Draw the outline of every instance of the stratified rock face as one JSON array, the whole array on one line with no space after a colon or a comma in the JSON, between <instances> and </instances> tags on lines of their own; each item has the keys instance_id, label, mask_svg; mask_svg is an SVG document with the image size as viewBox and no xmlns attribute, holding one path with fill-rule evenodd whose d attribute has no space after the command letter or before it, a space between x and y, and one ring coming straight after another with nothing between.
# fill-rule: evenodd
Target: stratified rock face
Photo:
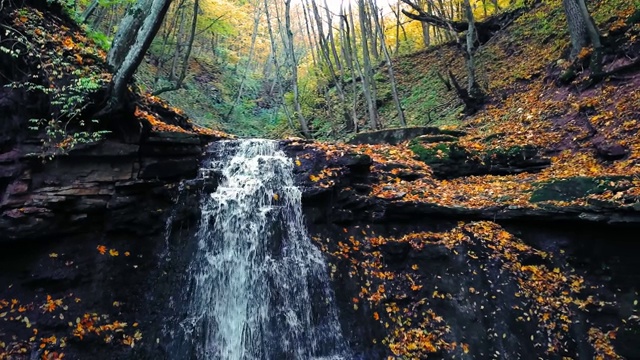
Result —
<instances>
[{"instance_id":1,"label":"stratified rock face","mask_svg":"<svg viewBox=\"0 0 640 360\"><path fill-rule=\"evenodd\" d=\"M367 358L399 357L448 359L455 358L578 358L592 358L610 351L631 358L638 355L633 345L639 331L637 302L640 278L634 270L634 259L623 252L639 250L637 244L603 254L607 236L517 227L503 228L491 222L478 222L459 225L426 219L419 224L395 223L309 224L317 244L328 254L345 333L355 351ZM511 234L524 230L525 236L521 240Z\"/></svg>"},{"instance_id":2,"label":"stratified rock face","mask_svg":"<svg viewBox=\"0 0 640 360\"><path fill-rule=\"evenodd\" d=\"M162 349L170 340L162 327L172 315L172 294L182 291L181 276L188 263L187 255L192 253L190 240L199 216L199 201L196 189L203 185L180 180L196 178L205 139L193 134L153 132L135 144L111 139L75 150L46 162L28 155L36 147L18 146L0 155L0 354L19 354L14 359L39 358L45 354L64 353L66 359L88 359L167 358Z\"/></svg>"},{"instance_id":3,"label":"stratified rock face","mask_svg":"<svg viewBox=\"0 0 640 360\"><path fill-rule=\"evenodd\" d=\"M158 232L162 226L152 213L171 205L171 194L165 185L183 178L195 178L199 165L198 158L202 151L202 141L198 135L165 133L156 133L137 144L129 144L111 140L71 151L68 155L62 155L46 161L25 152L31 149L16 148L0 156L0 180L3 184L0 195L0 238L14 240L33 239L65 233L73 233L75 229L86 227L88 223L105 224L110 230L123 229L130 223L134 231L141 234ZM160 202L159 208L148 207L155 202ZM140 200L152 197L152 202Z\"/></svg>"},{"instance_id":4,"label":"stratified rock face","mask_svg":"<svg viewBox=\"0 0 640 360\"><path fill-rule=\"evenodd\" d=\"M376 184L375 164L366 156L333 147L307 146L301 141L284 143L292 157L297 159L297 178L301 187L309 231L317 245L327 254L344 332L355 354L363 359L400 358L546 359L577 358L615 358L614 353L632 359L639 355L634 344L640 333L639 302L640 276L635 269L635 255L640 249L640 245L627 237L625 229L596 225L593 219L576 215L576 209L570 207L524 212L487 208L473 209L441 206L398 198L371 197L371 190ZM391 169L408 181L425 175L418 170L401 166Z\"/></svg>"}]
</instances>

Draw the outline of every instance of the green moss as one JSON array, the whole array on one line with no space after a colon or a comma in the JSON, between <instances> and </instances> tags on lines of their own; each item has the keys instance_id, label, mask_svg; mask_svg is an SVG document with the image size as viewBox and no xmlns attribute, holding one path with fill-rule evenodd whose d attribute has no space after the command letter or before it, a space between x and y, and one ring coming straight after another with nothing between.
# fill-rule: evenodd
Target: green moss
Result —
<instances>
[{"instance_id":1,"label":"green moss","mask_svg":"<svg viewBox=\"0 0 640 360\"><path fill-rule=\"evenodd\" d=\"M585 197L591 194L600 194L608 190L613 190L617 188L616 181L627 179L628 177L618 176L616 177L577 177L562 179L558 179L546 182L536 184L537 188L533 192L530 198L530 202L534 203L546 201L569 201Z\"/></svg>"},{"instance_id":2,"label":"green moss","mask_svg":"<svg viewBox=\"0 0 640 360\"><path fill-rule=\"evenodd\" d=\"M419 159L427 164L431 164L435 162L442 162L447 160L450 156L452 151L450 145L445 143L439 144L434 147L425 147L416 140L415 139L410 142L410 149L417 155Z\"/></svg>"},{"instance_id":3,"label":"green moss","mask_svg":"<svg viewBox=\"0 0 640 360\"><path fill-rule=\"evenodd\" d=\"M461 147L456 143L440 143L433 147L426 147L417 139L410 141L410 149L418 156L420 160L428 164L448 162L451 161L478 162L487 165L498 162L503 163L508 163L519 158L531 158L537 155L537 149L532 146L516 146L505 148L492 148L482 152L475 151L471 151Z\"/></svg>"},{"instance_id":4,"label":"green moss","mask_svg":"<svg viewBox=\"0 0 640 360\"><path fill-rule=\"evenodd\" d=\"M536 156L539 150L536 147L527 145L521 146L516 145L511 147L505 148L500 148L500 147L488 149L487 151L481 154L485 161L490 161L493 159L500 158L508 162L515 160L520 157L524 159L532 158Z\"/></svg>"}]
</instances>

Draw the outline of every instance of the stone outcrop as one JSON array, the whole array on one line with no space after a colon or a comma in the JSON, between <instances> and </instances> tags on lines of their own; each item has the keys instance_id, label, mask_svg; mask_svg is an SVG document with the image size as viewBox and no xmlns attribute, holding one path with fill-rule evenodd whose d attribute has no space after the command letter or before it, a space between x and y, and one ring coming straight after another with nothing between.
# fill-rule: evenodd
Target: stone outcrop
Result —
<instances>
[{"instance_id":1,"label":"stone outcrop","mask_svg":"<svg viewBox=\"0 0 640 360\"><path fill-rule=\"evenodd\" d=\"M375 131L358 133L347 143L356 145L361 144L385 144L396 145L402 142L413 139L417 137L425 135L451 137L457 138L464 135L464 132L452 130L445 130L435 127L408 127L404 128L388 129Z\"/></svg>"},{"instance_id":2,"label":"stone outcrop","mask_svg":"<svg viewBox=\"0 0 640 360\"><path fill-rule=\"evenodd\" d=\"M172 341L162 328L176 311L171 305L171 297L182 291L182 277L195 244L189 242L199 215L198 190L205 186L199 181L182 181L196 178L205 145L215 138L195 134L152 131L135 143L128 143L114 138L75 149L68 153L46 161L28 154L36 151L36 146L18 145L0 155L0 310L0 344L0 354L23 354L12 359L41 358L47 352L65 353L65 359L163 358L164 349ZM25 326L25 318L39 330L34 339L33 329ZM16 300L16 305L4 306L1 300ZM57 343L42 343L53 336Z\"/></svg>"},{"instance_id":3,"label":"stone outcrop","mask_svg":"<svg viewBox=\"0 0 640 360\"><path fill-rule=\"evenodd\" d=\"M72 150L69 154L57 156L48 161L29 154L29 148L19 147L0 155L0 174L3 185L0 200L0 233L5 234L0 238L6 240L26 240L72 232L93 222L98 222L107 227L121 228L126 223L135 224L136 231L151 233L159 231L157 221L142 222L152 220L147 213L157 212L158 208L148 208L153 203L164 201L159 209L166 209L171 203L172 192L166 187L184 178L195 178L199 167L199 159L207 139L196 134L156 132L136 144L107 140Z\"/></svg>"},{"instance_id":4,"label":"stone outcrop","mask_svg":"<svg viewBox=\"0 0 640 360\"><path fill-rule=\"evenodd\" d=\"M302 159L296 169L298 182L303 190L303 203L311 236L327 254L344 332L357 358L375 359L421 351L436 359L530 357L553 358L562 356L592 358L610 348L628 359L639 355L634 343L640 328L637 305L640 278L634 270L638 243L628 241L626 228L609 226L613 224L637 227L640 220L639 211L595 203L583 206L541 206L537 208L502 207L475 209L371 197L371 190L378 180L371 170L373 163L370 157L347 152L327 156L321 151L300 141L282 143L293 158ZM555 336L561 336L563 343L552 356L547 351ZM554 185L544 196L567 196L566 192ZM600 191L585 185L582 192ZM574 319L564 329L561 324L568 318ZM314 174L327 174L328 178L320 178ZM567 308L551 305L567 303Z\"/></svg>"}]
</instances>

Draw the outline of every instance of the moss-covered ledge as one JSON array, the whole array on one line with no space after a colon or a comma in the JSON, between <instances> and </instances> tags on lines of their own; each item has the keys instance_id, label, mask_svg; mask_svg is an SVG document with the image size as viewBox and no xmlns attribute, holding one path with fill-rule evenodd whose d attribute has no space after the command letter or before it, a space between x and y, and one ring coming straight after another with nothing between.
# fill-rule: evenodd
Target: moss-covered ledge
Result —
<instances>
[{"instance_id":1,"label":"moss-covered ledge","mask_svg":"<svg viewBox=\"0 0 640 360\"><path fill-rule=\"evenodd\" d=\"M467 149L455 141L426 144L415 138L410 144L411 149L419 159L431 167L435 176L441 178L453 178L472 175L498 175L515 174L525 172L534 172L539 171L550 165L550 160L541 155L541 149L532 145L514 146L501 148L497 147L481 150Z\"/></svg>"}]
</instances>

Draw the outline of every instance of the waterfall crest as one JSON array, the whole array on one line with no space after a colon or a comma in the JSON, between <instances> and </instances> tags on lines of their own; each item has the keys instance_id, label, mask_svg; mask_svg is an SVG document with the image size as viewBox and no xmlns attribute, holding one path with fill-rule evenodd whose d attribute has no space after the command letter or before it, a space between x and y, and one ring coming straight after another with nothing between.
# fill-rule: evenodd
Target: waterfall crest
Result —
<instances>
[{"instance_id":1,"label":"waterfall crest","mask_svg":"<svg viewBox=\"0 0 640 360\"><path fill-rule=\"evenodd\" d=\"M201 173L203 177L221 175L221 181L215 192L202 195L200 227L197 234L198 250L190 267L188 318L184 324L185 338L194 355L189 358L230 360L261 359L347 359L348 349L342 337L324 260L320 251L311 243L303 222L300 190L295 186L293 178L293 163L278 147L277 142L265 140L220 141Z\"/></svg>"}]
</instances>

